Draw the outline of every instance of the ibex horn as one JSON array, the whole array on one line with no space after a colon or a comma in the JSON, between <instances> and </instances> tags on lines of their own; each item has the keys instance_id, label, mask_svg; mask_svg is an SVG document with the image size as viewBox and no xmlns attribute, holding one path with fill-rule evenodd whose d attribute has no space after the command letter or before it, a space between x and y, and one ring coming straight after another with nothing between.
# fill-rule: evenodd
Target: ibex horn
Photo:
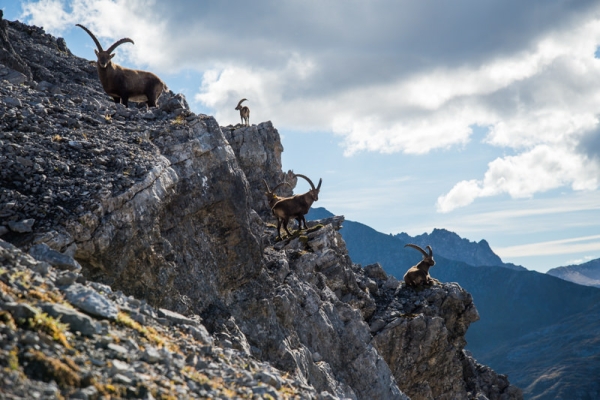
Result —
<instances>
[{"instance_id":1,"label":"ibex horn","mask_svg":"<svg viewBox=\"0 0 600 400\"><path fill-rule=\"evenodd\" d=\"M304 175L300 174L296 174L293 176L298 177L300 177L305 179L310 185L313 190L317 190L316 189L313 183L309 178ZM320 187L320 182L319 185Z\"/></svg>"},{"instance_id":2,"label":"ibex horn","mask_svg":"<svg viewBox=\"0 0 600 400\"><path fill-rule=\"evenodd\" d=\"M422 253L423 256L425 257L429 257L432 255L428 255L422 248L415 244L407 244L403 247L410 247L415 249ZM430 249L432 248L430 246L426 246Z\"/></svg>"},{"instance_id":3,"label":"ibex horn","mask_svg":"<svg viewBox=\"0 0 600 400\"><path fill-rule=\"evenodd\" d=\"M128 38L122 38L109 47L106 51L109 53L111 53L120 45L128 42L134 44L134 42L132 39Z\"/></svg>"},{"instance_id":4,"label":"ibex horn","mask_svg":"<svg viewBox=\"0 0 600 400\"><path fill-rule=\"evenodd\" d=\"M77 24L75 25L81 28L89 34L95 43L97 47L99 52L100 52L104 51L101 45L97 39L94 35L89 29L84 26L80 24Z\"/></svg>"}]
</instances>

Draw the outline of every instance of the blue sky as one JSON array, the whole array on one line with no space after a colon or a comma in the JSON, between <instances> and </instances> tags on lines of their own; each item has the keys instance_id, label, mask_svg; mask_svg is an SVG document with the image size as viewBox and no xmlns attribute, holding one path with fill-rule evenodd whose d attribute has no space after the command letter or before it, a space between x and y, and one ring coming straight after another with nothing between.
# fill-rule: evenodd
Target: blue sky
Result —
<instances>
[{"instance_id":1,"label":"blue sky","mask_svg":"<svg viewBox=\"0 0 600 400\"><path fill-rule=\"evenodd\" d=\"M248 98L252 124L271 120L282 136L284 167L323 181L319 202L315 204L386 233L406 232L415 235L443 227L475 242L485 238L503 260L544 272L550 268L600 258L600 11L598 1L516 0L432 2L377 0L367 2L347 0L317 1L238 1L68 0L16 1L0 0L5 18L44 27L47 32L64 38L73 54L92 60L94 44L86 33L73 25L80 23L91 29L105 46L123 37L131 37L136 45L124 44L117 49L115 61L126 66L150 70L162 77L173 91L185 94L193 111L214 115L222 126L240 121L234 108L240 98Z\"/></svg>"}]
</instances>

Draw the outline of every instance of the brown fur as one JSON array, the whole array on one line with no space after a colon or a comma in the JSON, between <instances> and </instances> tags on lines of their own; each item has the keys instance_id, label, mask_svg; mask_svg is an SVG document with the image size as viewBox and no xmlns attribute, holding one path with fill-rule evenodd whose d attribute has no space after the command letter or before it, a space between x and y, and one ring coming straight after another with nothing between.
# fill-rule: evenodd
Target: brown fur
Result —
<instances>
[{"instance_id":1,"label":"brown fur","mask_svg":"<svg viewBox=\"0 0 600 400\"><path fill-rule=\"evenodd\" d=\"M76 24L91 36L98 48L95 52L97 59L97 68L100 81L105 91L117 104L121 103L127 107L129 101L140 102L147 102L149 107L156 107L158 98L167 88L165 84L159 77L152 73L146 71L129 69L118 65L111 61L114 56L113 50L120 45L128 42L134 44L133 40L126 38L121 39L110 46L107 50L103 50L100 44L93 34L84 25Z\"/></svg>"},{"instance_id":2,"label":"brown fur","mask_svg":"<svg viewBox=\"0 0 600 400\"><path fill-rule=\"evenodd\" d=\"M296 174L295 177L301 177L307 180L311 186L312 189L306 193L282 199L273 204L272 211L277 219L277 227L278 239L281 239L280 229L282 224L287 234L291 236L287 226L291 218L297 219L299 223L299 229L302 229L303 223L305 229L308 229L304 215L308 213L314 201L318 201L318 196L322 180L321 178L318 185L316 188L310 179L303 175Z\"/></svg>"},{"instance_id":3,"label":"brown fur","mask_svg":"<svg viewBox=\"0 0 600 400\"><path fill-rule=\"evenodd\" d=\"M248 100L244 98L244 99L240 100L238 104L235 109L235 110L239 110L240 112L241 121L242 125L249 126L249 121L250 111L248 107L246 106L242 106L241 104L242 102Z\"/></svg>"},{"instance_id":4,"label":"brown fur","mask_svg":"<svg viewBox=\"0 0 600 400\"><path fill-rule=\"evenodd\" d=\"M427 246L429 253L428 255L421 247L414 244L406 244L405 247L412 247L419 251L423 254L423 259L416 265L410 268L404 276L404 280L407 286L413 287L417 287L425 285L430 285L434 283L434 279L429 274L429 270L435 263L431 246Z\"/></svg>"}]
</instances>

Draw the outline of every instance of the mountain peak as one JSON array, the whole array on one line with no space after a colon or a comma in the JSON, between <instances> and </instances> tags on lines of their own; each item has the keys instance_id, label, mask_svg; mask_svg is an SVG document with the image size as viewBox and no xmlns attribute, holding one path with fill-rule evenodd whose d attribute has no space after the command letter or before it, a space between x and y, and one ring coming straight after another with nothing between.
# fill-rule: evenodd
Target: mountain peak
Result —
<instances>
[{"instance_id":1,"label":"mountain peak","mask_svg":"<svg viewBox=\"0 0 600 400\"><path fill-rule=\"evenodd\" d=\"M600 287L600 259L596 259L577 265L572 265L554 268L547 271L547 274L582 285L589 286Z\"/></svg>"},{"instance_id":2,"label":"mountain peak","mask_svg":"<svg viewBox=\"0 0 600 400\"><path fill-rule=\"evenodd\" d=\"M434 249L434 253L449 259L466 263L475 266L499 266L514 269L524 269L515 265L504 263L499 256L494 253L486 240L482 239L478 243L461 237L457 233L441 228L434 228L431 234L424 233L413 238L404 233L395 236L399 239L405 242L411 241L416 244L422 246L431 245Z\"/></svg>"}]
</instances>

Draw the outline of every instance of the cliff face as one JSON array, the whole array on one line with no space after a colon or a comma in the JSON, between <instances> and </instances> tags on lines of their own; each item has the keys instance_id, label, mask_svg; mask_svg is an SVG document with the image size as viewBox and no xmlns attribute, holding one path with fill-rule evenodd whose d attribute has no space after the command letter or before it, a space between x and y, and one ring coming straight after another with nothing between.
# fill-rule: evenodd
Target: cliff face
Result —
<instances>
[{"instance_id":1,"label":"cliff face","mask_svg":"<svg viewBox=\"0 0 600 400\"><path fill-rule=\"evenodd\" d=\"M0 74L13 80L0 85L1 144L0 171L0 237L26 251L44 245L81 265L59 289L65 294L77 288L103 284L156 306L201 318L219 346L241 355L266 361L296 378L295 385L309 387L305 397L374 399L432 398L520 398L520 390L508 385L507 379L478 364L463 352L465 331L477 314L470 295L454 284L446 284L419 292L408 289L375 265L363 269L351 261L339 232L343 216L325 220L295 238L274 243L275 232L264 196L262 178L272 187L287 175L281 171L281 143L277 132L270 122L244 128L220 128L214 118L190 112L183 96L165 92L156 109L115 106L101 90L90 63L71 55L58 41L37 28L4 21L4 32L17 56L32 70L32 80L6 64L0 64ZM53 57L59 62L40 69L39 60ZM201 372L207 365L195 362L192 367ZM136 315L125 303L120 311ZM291 194L291 188L282 188L280 195ZM31 381L40 378L24 371ZM5 299L0 308L7 310Z\"/></svg>"},{"instance_id":2,"label":"cliff face","mask_svg":"<svg viewBox=\"0 0 600 400\"><path fill-rule=\"evenodd\" d=\"M249 199L251 208L257 212L264 219L271 218L271 212L265 194L266 190L264 182L268 184L271 190L280 183L285 181L289 184L281 186L277 189L276 194L282 197L292 196L297 180L290 170L286 173L282 172L281 154L284 150L278 133L270 121L258 125L242 128L230 126L221 128L228 142L231 146L236 156L238 163L243 170L250 187L250 195Z\"/></svg>"}]
</instances>

